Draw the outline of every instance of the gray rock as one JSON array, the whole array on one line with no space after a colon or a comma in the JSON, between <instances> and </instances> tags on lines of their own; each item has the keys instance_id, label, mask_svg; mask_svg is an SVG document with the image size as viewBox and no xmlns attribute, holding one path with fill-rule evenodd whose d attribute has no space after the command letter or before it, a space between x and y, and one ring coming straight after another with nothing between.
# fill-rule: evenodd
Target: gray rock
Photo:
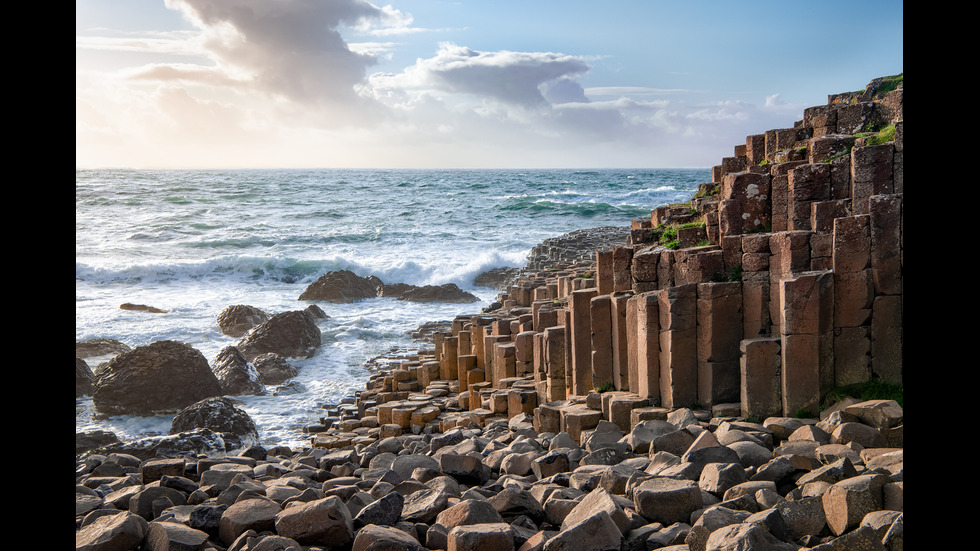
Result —
<instances>
[{"instance_id":1,"label":"gray rock","mask_svg":"<svg viewBox=\"0 0 980 551\"><path fill-rule=\"evenodd\" d=\"M244 533L249 530L258 532L275 530L276 517L282 510L278 504L271 500L263 498L254 498L239 501L229 506L222 516L219 522L219 538L226 545L230 545Z\"/></svg>"},{"instance_id":2,"label":"gray rock","mask_svg":"<svg viewBox=\"0 0 980 551\"><path fill-rule=\"evenodd\" d=\"M258 372L254 366L246 360L244 355L234 346L226 346L219 352L212 365L212 370L219 381L222 394L231 396L246 395L266 395L266 390L259 378Z\"/></svg>"},{"instance_id":3,"label":"gray rock","mask_svg":"<svg viewBox=\"0 0 980 551\"><path fill-rule=\"evenodd\" d=\"M351 551L381 550L392 551L424 551L423 547L418 540L400 529L389 526L368 525L358 530L351 547Z\"/></svg>"},{"instance_id":4,"label":"gray rock","mask_svg":"<svg viewBox=\"0 0 980 551\"><path fill-rule=\"evenodd\" d=\"M252 306L246 305L233 305L225 308L217 317L217 323L222 333L235 338L239 338L244 335L247 331L269 319L269 315L265 312Z\"/></svg>"},{"instance_id":5,"label":"gray rock","mask_svg":"<svg viewBox=\"0 0 980 551\"><path fill-rule=\"evenodd\" d=\"M239 340L236 346L249 362L261 354L276 353L286 358L308 358L313 356L321 344L321 332L314 317L305 311L290 311L274 315L267 321L252 328Z\"/></svg>"},{"instance_id":6,"label":"gray rock","mask_svg":"<svg viewBox=\"0 0 980 551\"><path fill-rule=\"evenodd\" d=\"M175 341L158 341L121 354L110 360L104 369L100 370L93 386L93 402L97 411L109 415L138 415L147 416L174 412L205 398L221 395L220 384L203 355L191 346Z\"/></svg>"},{"instance_id":7,"label":"gray rock","mask_svg":"<svg viewBox=\"0 0 980 551\"><path fill-rule=\"evenodd\" d=\"M448 503L449 495L441 491L429 488L425 488L412 493L406 497L403 505L401 519L405 521L416 523L428 523L433 521L437 516L440 513L448 507Z\"/></svg>"},{"instance_id":8,"label":"gray rock","mask_svg":"<svg viewBox=\"0 0 980 551\"><path fill-rule=\"evenodd\" d=\"M175 416L169 434L174 435L200 429L207 429L220 434L226 440L226 444L229 449L242 448L258 443L258 433L253 420L246 412L234 404L233 400L223 397L206 398L183 409Z\"/></svg>"},{"instance_id":9,"label":"gray rock","mask_svg":"<svg viewBox=\"0 0 980 551\"><path fill-rule=\"evenodd\" d=\"M391 492L373 502L363 507L353 519L354 528L360 528L367 525L393 526L397 523L401 516L405 499L399 492Z\"/></svg>"},{"instance_id":10,"label":"gray rock","mask_svg":"<svg viewBox=\"0 0 980 551\"><path fill-rule=\"evenodd\" d=\"M379 296L379 291L383 284L378 278L372 276L368 277L361 277L347 270L327 272L313 283L299 296L299 300L324 300L329 302L342 304Z\"/></svg>"},{"instance_id":11,"label":"gray rock","mask_svg":"<svg viewBox=\"0 0 980 551\"><path fill-rule=\"evenodd\" d=\"M524 515L537 524L541 523L545 516L543 507L530 493L514 485L506 487L488 500L496 511L501 514L505 521Z\"/></svg>"},{"instance_id":12,"label":"gray rock","mask_svg":"<svg viewBox=\"0 0 980 551\"><path fill-rule=\"evenodd\" d=\"M449 550L458 551L479 550L484 549L506 551L515 549L515 537L511 526L505 523L494 523L490 524L478 524L457 526L447 533L447 546Z\"/></svg>"},{"instance_id":13,"label":"gray rock","mask_svg":"<svg viewBox=\"0 0 980 551\"><path fill-rule=\"evenodd\" d=\"M776 551L798 551L800 546L780 541L767 531L762 525L753 523L735 524L721 528L712 532L706 543L706 549L712 551L734 551L746 549L762 549Z\"/></svg>"},{"instance_id":14,"label":"gray rock","mask_svg":"<svg viewBox=\"0 0 980 551\"><path fill-rule=\"evenodd\" d=\"M288 363L286 359L275 353L266 353L258 356L253 359L252 364L257 372L260 382L265 385L278 385L299 374L298 368Z\"/></svg>"},{"instance_id":15,"label":"gray rock","mask_svg":"<svg viewBox=\"0 0 980 551\"><path fill-rule=\"evenodd\" d=\"M633 499L638 513L649 520L669 524L688 521L692 512L702 507L703 502L700 490L694 482L686 480L678 480L666 478L654 478L641 482L634 490L634 495Z\"/></svg>"},{"instance_id":16,"label":"gray rock","mask_svg":"<svg viewBox=\"0 0 980 551\"><path fill-rule=\"evenodd\" d=\"M75 533L76 550L125 549L135 549L142 541L149 527L147 521L135 514L127 512L117 514L102 516Z\"/></svg>"},{"instance_id":17,"label":"gray rock","mask_svg":"<svg viewBox=\"0 0 980 551\"><path fill-rule=\"evenodd\" d=\"M469 499L460 502L440 512L436 518L435 523L445 527L449 530L457 526L463 525L493 523L501 523L505 520L489 501Z\"/></svg>"},{"instance_id":18,"label":"gray rock","mask_svg":"<svg viewBox=\"0 0 980 551\"><path fill-rule=\"evenodd\" d=\"M353 522L347 507L338 496L330 496L315 501L293 505L279 512L274 517L275 530L278 535L293 539L302 545L320 545L341 547L350 544L354 538Z\"/></svg>"},{"instance_id":19,"label":"gray rock","mask_svg":"<svg viewBox=\"0 0 980 551\"><path fill-rule=\"evenodd\" d=\"M143 548L149 551L183 549L199 549L208 539L209 535L205 532L190 527L178 522L160 521L150 522L146 533Z\"/></svg>"},{"instance_id":20,"label":"gray rock","mask_svg":"<svg viewBox=\"0 0 980 551\"><path fill-rule=\"evenodd\" d=\"M561 531L545 543L543 549L545 551L619 551L624 538L619 528L606 511L600 510L577 523Z\"/></svg>"}]
</instances>

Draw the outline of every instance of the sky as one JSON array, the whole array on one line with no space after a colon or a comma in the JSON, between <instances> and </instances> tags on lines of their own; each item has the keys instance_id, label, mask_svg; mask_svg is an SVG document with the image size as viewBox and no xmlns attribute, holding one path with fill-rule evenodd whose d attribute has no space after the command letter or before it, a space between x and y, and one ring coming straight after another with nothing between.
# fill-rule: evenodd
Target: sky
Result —
<instances>
[{"instance_id":1,"label":"sky","mask_svg":"<svg viewBox=\"0 0 980 551\"><path fill-rule=\"evenodd\" d=\"M717 165L750 135L792 126L808 107L827 103L827 95L862 89L872 78L903 73L903 1L637 0L584 1L572 0L393 0L374 3L368 0L76 0L76 167L193 168L705 168Z\"/></svg>"}]
</instances>

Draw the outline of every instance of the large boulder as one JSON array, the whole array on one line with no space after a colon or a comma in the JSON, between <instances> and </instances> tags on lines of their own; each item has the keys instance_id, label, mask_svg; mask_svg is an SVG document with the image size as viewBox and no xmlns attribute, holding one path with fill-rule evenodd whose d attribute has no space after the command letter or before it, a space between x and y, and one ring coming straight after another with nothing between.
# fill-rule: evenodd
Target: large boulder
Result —
<instances>
[{"instance_id":1,"label":"large boulder","mask_svg":"<svg viewBox=\"0 0 980 551\"><path fill-rule=\"evenodd\" d=\"M252 364L255 368L258 374L259 380L263 385L275 385L280 384L291 378L295 377L298 373L298 368L288 363L285 358L275 353L268 353L257 356L252 360Z\"/></svg>"},{"instance_id":2,"label":"large boulder","mask_svg":"<svg viewBox=\"0 0 980 551\"><path fill-rule=\"evenodd\" d=\"M275 530L279 535L290 538L304 545L324 545L332 547L349 546L354 539L354 527L348 506L337 496L329 496L315 501L295 504L281 511L275 517Z\"/></svg>"},{"instance_id":3,"label":"large boulder","mask_svg":"<svg viewBox=\"0 0 980 551\"><path fill-rule=\"evenodd\" d=\"M83 341L76 342L76 358L85 358L115 355L130 351L131 347L115 339L96 338Z\"/></svg>"},{"instance_id":4,"label":"large boulder","mask_svg":"<svg viewBox=\"0 0 980 551\"><path fill-rule=\"evenodd\" d=\"M313 283L299 296L299 300L323 300L334 303L350 303L361 299L377 297L379 293L379 288L384 284L375 276L361 277L347 270L328 272L319 278Z\"/></svg>"},{"instance_id":5,"label":"large boulder","mask_svg":"<svg viewBox=\"0 0 980 551\"><path fill-rule=\"evenodd\" d=\"M249 362L259 355L272 352L287 358L308 358L313 356L321 343L321 332L313 315L306 311L290 311L274 315L267 321L251 329L242 337L236 346Z\"/></svg>"},{"instance_id":6,"label":"large boulder","mask_svg":"<svg viewBox=\"0 0 980 551\"><path fill-rule=\"evenodd\" d=\"M138 415L147 416L174 412L205 398L221 395L220 385L203 354L189 345L180 342L167 340L155 342L115 356L98 374L93 387L93 400L96 410L106 415Z\"/></svg>"},{"instance_id":7,"label":"large boulder","mask_svg":"<svg viewBox=\"0 0 980 551\"><path fill-rule=\"evenodd\" d=\"M258 442L258 432L252 419L246 412L235 405L230 399L223 397L213 397L202 400L183 409L174 418L170 431L171 435L193 431L197 429L208 429L217 433L224 439L227 449L243 448Z\"/></svg>"},{"instance_id":8,"label":"large boulder","mask_svg":"<svg viewBox=\"0 0 980 551\"><path fill-rule=\"evenodd\" d=\"M490 287L499 291L503 291L507 289L520 274L521 270L518 268L505 267L492 269L477 276L474 281L475 285L486 287Z\"/></svg>"},{"instance_id":9,"label":"large boulder","mask_svg":"<svg viewBox=\"0 0 980 551\"><path fill-rule=\"evenodd\" d=\"M157 457L163 454L185 453L211 455L220 455L237 448L241 447L240 441L229 433L219 433L206 428L199 428L189 431L171 435L150 436L133 440L110 442L88 450L83 454L90 455L95 454L99 455L122 454L134 456L142 461ZM229 442L223 438L222 434L229 436ZM78 445L76 440L76 451Z\"/></svg>"},{"instance_id":10,"label":"large boulder","mask_svg":"<svg viewBox=\"0 0 980 551\"><path fill-rule=\"evenodd\" d=\"M92 393L93 383L95 376L94 374L87 364L82 358L76 357L76 387L75 394L76 398L85 395L89 395Z\"/></svg>"},{"instance_id":11,"label":"large boulder","mask_svg":"<svg viewBox=\"0 0 980 551\"><path fill-rule=\"evenodd\" d=\"M88 431L76 432L75 443L75 454L78 455L100 447L120 443L119 438L112 432L99 429Z\"/></svg>"},{"instance_id":12,"label":"large boulder","mask_svg":"<svg viewBox=\"0 0 980 551\"><path fill-rule=\"evenodd\" d=\"M219 352L213 364L212 369L219 381L223 395L266 395L266 390L255 367L247 361L244 355L235 346L227 346Z\"/></svg>"},{"instance_id":13,"label":"large boulder","mask_svg":"<svg viewBox=\"0 0 980 551\"><path fill-rule=\"evenodd\" d=\"M410 288L401 293L399 300L418 302L437 302L460 303L467 303L478 302L479 298L472 294L462 290L453 283L449 283L439 286L429 285Z\"/></svg>"},{"instance_id":14,"label":"large boulder","mask_svg":"<svg viewBox=\"0 0 980 551\"><path fill-rule=\"evenodd\" d=\"M224 309L217 317L217 322L223 334L233 337L238 338L242 337L246 332L257 325L269 320L269 315L265 312L255 307L248 305L232 305Z\"/></svg>"}]
</instances>

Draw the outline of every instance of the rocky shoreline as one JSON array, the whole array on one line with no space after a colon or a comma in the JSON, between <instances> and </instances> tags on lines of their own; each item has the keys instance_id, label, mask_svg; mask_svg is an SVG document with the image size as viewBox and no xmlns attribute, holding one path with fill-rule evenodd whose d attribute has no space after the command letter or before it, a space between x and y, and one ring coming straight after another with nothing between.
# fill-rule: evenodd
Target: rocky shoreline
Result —
<instances>
[{"instance_id":1,"label":"rocky shoreline","mask_svg":"<svg viewBox=\"0 0 980 551\"><path fill-rule=\"evenodd\" d=\"M578 442L569 431L538 432L529 414L440 431L424 430L403 432L400 425L363 417L345 445L297 450L249 446L228 454L205 454L158 449L142 458L123 452L84 455L76 463L76 548L81 549L212 549L216 550L423 549L619 550L796 549L903 549L903 449L888 441L896 432L881 429L902 424L902 411L894 402L874 401L846 405L822 419L770 418L758 424L687 409L661 412L663 418L640 421L628 432L603 419ZM451 404L455 398L447 383L433 382L424 394L432 404ZM592 393L579 405L601 408L602 394ZM201 429L180 439L207 438Z\"/></svg>"},{"instance_id":2,"label":"rocky shoreline","mask_svg":"<svg viewBox=\"0 0 980 551\"><path fill-rule=\"evenodd\" d=\"M838 398L831 389L873 382L902 385L902 208L903 176L902 75L873 80L865 90L829 96L827 105L809 108L796 126L747 137L689 203L663 206L625 228L594 228L551 239L532 250L524 270L496 269L479 280L502 291L485 311L419 327L419 350L399 351L369 362L374 373L363 390L324 410L304 449L260 446L254 423L227 396L256 392L291 375L276 357L306 357L319 347L318 307L270 315L240 306L218 318L223 332L242 332L237 346L222 351L214 366L188 346L169 340L131 351L111 343L76 343L76 394L89 393L99 411L179 411L169 435L122 443L109 433L76 434L76 549L259 551L503 550L544 551L899 550L903 549L904 413L897 400ZM420 291L417 300L448 300L458 289L410 289L348 274L328 274L308 298L339 301ZM102 353L115 356L94 374L80 358Z\"/></svg>"},{"instance_id":3,"label":"rocky shoreline","mask_svg":"<svg viewBox=\"0 0 980 551\"><path fill-rule=\"evenodd\" d=\"M437 379L406 393L408 421L398 420L397 401L379 408L376 390L398 365L426 358L425 343L448 322L436 323L417 335L424 348L414 353L399 353L375 362L379 372L368 388L326 412L321 431L311 434L312 447L300 450L258 447L254 425L228 398L211 398L175 419L175 435L136 442L98 442L98 435L76 435L76 549L322 550L415 549L615 550L802 549L903 549L903 486L902 409L892 401L843 402L818 419L772 418L750 423L733 412L718 416L704 410L647 408L624 428L605 416L614 393L594 393L547 406L567 413L552 431L526 412L494 416L488 409L466 421L431 423L439 414L471 412L461 407L458 382ZM539 257L535 269L591 269L588 258L574 258L575 235L548 243L549 266ZM598 417L595 424L575 420L576 412Z\"/></svg>"}]
</instances>

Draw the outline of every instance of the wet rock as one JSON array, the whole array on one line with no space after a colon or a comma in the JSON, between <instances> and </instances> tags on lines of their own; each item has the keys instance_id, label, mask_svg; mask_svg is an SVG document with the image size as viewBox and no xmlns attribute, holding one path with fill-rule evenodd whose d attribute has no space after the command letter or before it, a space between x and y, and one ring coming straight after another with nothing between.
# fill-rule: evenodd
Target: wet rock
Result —
<instances>
[{"instance_id":1,"label":"wet rock","mask_svg":"<svg viewBox=\"0 0 980 551\"><path fill-rule=\"evenodd\" d=\"M379 289L383 284L379 279L373 276L361 277L347 270L327 272L313 283L299 296L299 300L323 300L334 303L349 303L368 298L378 297Z\"/></svg>"},{"instance_id":2,"label":"wet rock","mask_svg":"<svg viewBox=\"0 0 980 551\"><path fill-rule=\"evenodd\" d=\"M415 302L470 303L477 302L481 299L470 293L462 290L456 285L452 283L448 283L440 286L429 285L407 289L402 292L399 300Z\"/></svg>"},{"instance_id":3,"label":"wet rock","mask_svg":"<svg viewBox=\"0 0 980 551\"><path fill-rule=\"evenodd\" d=\"M259 375L256 369L235 346L227 346L220 351L214 361L212 369L219 381L221 388L222 394L231 396L248 395L266 395L266 389L259 379Z\"/></svg>"},{"instance_id":4,"label":"wet rock","mask_svg":"<svg viewBox=\"0 0 980 551\"><path fill-rule=\"evenodd\" d=\"M76 357L82 359L112 355L117 355L131 350L131 347L115 339L95 338L82 341L76 342Z\"/></svg>"},{"instance_id":5,"label":"wet rock","mask_svg":"<svg viewBox=\"0 0 980 551\"><path fill-rule=\"evenodd\" d=\"M258 374L259 381L264 385L278 385L298 375L299 369L288 363L286 359L275 353L266 353L255 357L251 362Z\"/></svg>"},{"instance_id":6,"label":"wet rock","mask_svg":"<svg viewBox=\"0 0 980 551\"><path fill-rule=\"evenodd\" d=\"M321 344L321 332L315 321L314 317L305 311L290 311L274 315L267 321L251 329L240 340L236 346L249 361L260 355L268 353L276 353L286 358L308 358L313 356Z\"/></svg>"},{"instance_id":7,"label":"wet rock","mask_svg":"<svg viewBox=\"0 0 980 551\"><path fill-rule=\"evenodd\" d=\"M173 412L202 399L221 394L220 384L203 355L191 346L175 341L159 341L119 355L109 361L107 366L99 372L93 387L93 402L98 412L110 415L153 415Z\"/></svg>"},{"instance_id":8,"label":"wet rock","mask_svg":"<svg viewBox=\"0 0 980 551\"><path fill-rule=\"evenodd\" d=\"M136 311L144 311L150 313L166 313L166 311L152 306L138 304L128 303L122 303L119 308L123 310Z\"/></svg>"},{"instance_id":9,"label":"wet rock","mask_svg":"<svg viewBox=\"0 0 980 551\"><path fill-rule=\"evenodd\" d=\"M260 324L268 321L269 315L265 312L255 307L248 305L233 305L225 308L217 317L217 323L222 333L232 337L239 338L244 335L247 331Z\"/></svg>"},{"instance_id":10,"label":"wet rock","mask_svg":"<svg viewBox=\"0 0 980 551\"><path fill-rule=\"evenodd\" d=\"M76 377L75 396L76 398L84 395L91 395L95 376L94 374L87 364L83 359L76 357Z\"/></svg>"},{"instance_id":11,"label":"wet rock","mask_svg":"<svg viewBox=\"0 0 980 551\"><path fill-rule=\"evenodd\" d=\"M205 428L220 434L230 449L243 448L258 442L258 433L253 420L245 411L238 407L229 399L225 397L214 397L202 400L183 409L174 418L170 431L171 435L192 431L196 429Z\"/></svg>"},{"instance_id":12,"label":"wet rock","mask_svg":"<svg viewBox=\"0 0 980 551\"><path fill-rule=\"evenodd\" d=\"M505 268L494 268L475 277L474 284L478 286L489 287L501 291L507 289L522 271L518 268Z\"/></svg>"}]
</instances>

